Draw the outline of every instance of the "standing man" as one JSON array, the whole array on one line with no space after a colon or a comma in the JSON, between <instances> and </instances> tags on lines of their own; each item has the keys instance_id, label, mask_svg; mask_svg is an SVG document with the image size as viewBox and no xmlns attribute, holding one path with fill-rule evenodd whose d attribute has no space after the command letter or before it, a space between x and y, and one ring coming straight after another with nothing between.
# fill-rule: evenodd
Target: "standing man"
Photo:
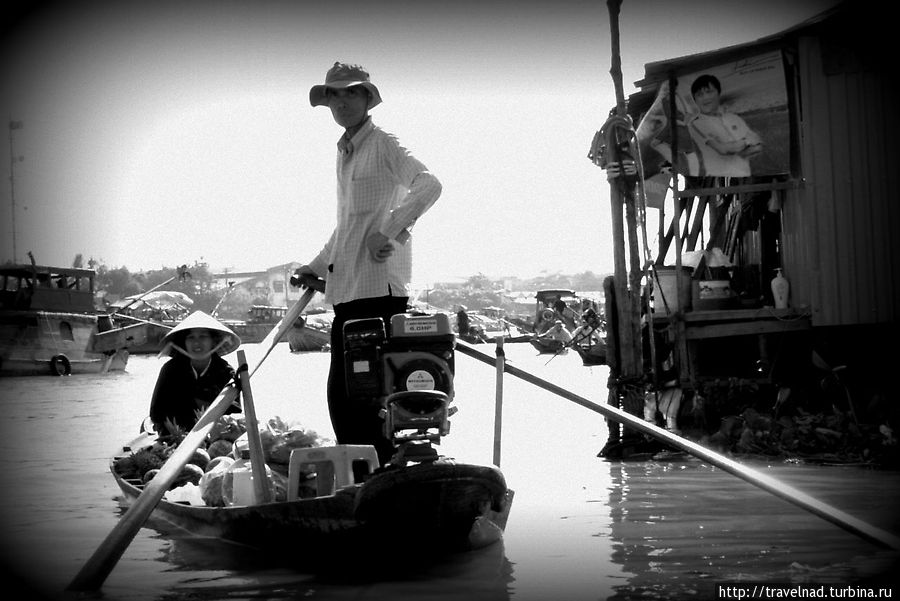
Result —
<instances>
[{"instance_id":1,"label":"standing man","mask_svg":"<svg viewBox=\"0 0 900 601\"><path fill-rule=\"evenodd\" d=\"M347 389L344 357L343 326L348 320L380 317L389 327L391 315L406 312L411 278L411 229L415 222L434 204L442 190L440 182L392 135L375 126L368 112L382 101L379 91L370 81L369 73L359 66L337 62L327 72L324 85L314 85L310 91L311 106L328 106L336 123L345 130L337 144L337 224L327 243L313 260L297 269L296 275L325 279L325 301L333 305L335 314L331 334L331 361L327 392L330 416L338 444L370 444L375 446L382 465L393 455L393 444L383 435L383 422L378 413L380 404L350 400Z\"/></svg>"}]
</instances>

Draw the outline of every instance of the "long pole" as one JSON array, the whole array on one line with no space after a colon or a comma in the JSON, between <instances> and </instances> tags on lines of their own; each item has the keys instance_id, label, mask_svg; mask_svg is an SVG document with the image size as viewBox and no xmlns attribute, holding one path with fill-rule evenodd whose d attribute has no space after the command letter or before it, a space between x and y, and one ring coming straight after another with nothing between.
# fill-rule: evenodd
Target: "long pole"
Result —
<instances>
[{"instance_id":1,"label":"long pole","mask_svg":"<svg viewBox=\"0 0 900 601\"><path fill-rule=\"evenodd\" d=\"M13 130L20 129L24 126L21 121L14 121L10 118L9 123L10 166L11 211L12 243L12 249L13 253L12 258L13 262L17 262L17 235L16 220L14 166L17 160L14 150L13 141Z\"/></svg>"},{"instance_id":2,"label":"long pole","mask_svg":"<svg viewBox=\"0 0 900 601\"><path fill-rule=\"evenodd\" d=\"M497 337L496 346L496 383L495 406L494 436L493 459L493 464L500 468L502 438L502 415L503 393L503 376L505 365L505 353L503 349L503 335Z\"/></svg>"},{"instance_id":3,"label":"long pole","mask_svg":"<svg viewBox=\"0 0 900 601\"><path fill-rule=\"evenodd\" d=\"M900 550L900 538L862 521L857 518L812 497L775 478L761 473L633 415L610 405L598 404L521 369L505 364L504 370L508 373L602 415L632 428L701 459L756 486L804 509L870 542L887 549ZM496 362L491 356L458 339L456 349L471 357L493 366Z\"/></svg>"},{"instance_id":4,"label":"long pole","mask_svg":"<svg viewBox=\"0 0 900 601\"><path fill-rule=\"evenodd\" d=\"M633 410L642 402L642 395L634 384L642 381L644 374L640 322L641 300L640 279L641 275L636 228L634 182L622 170L622 175L610 181L610 203L611 207L614 268L612 286L616 312L607 316L617 337L613 350L618 354L611 364L610 399ZM619 22L621 0L607 0L611 37L611 66L609 71L615 87L616 107L598 133L605 152L605 158L598 153L593 153L594 162L604 168L608 162L622 163L627 158L633 158L631 148L634 141L632 123L627 113L622 79ZM630 260L626 262L626 252Z\"/></svg>"},{"instance_id":5,"label":"long pole","mask_svg":"<svg viewBox=\"0 0 900 601\"><path fill-rule=\"evenodd\" d=\"M610 18L611 44L611 66L609 72L613 80L616 99L616 114L624 118L626 111L624 93L624 88L622 79L619 22L619 17L622 0L608 0L607 5Z\"/></svg>"}]
</instances>

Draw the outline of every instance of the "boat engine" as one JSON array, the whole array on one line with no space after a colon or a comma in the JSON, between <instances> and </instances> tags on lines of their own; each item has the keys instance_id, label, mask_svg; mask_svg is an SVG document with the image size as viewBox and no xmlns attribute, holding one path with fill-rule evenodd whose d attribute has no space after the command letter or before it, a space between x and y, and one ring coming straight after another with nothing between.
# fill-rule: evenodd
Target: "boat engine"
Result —
<instances>
[{"instance_id":1,"label":"boat engine","mask_svg":"<svg viewBox=\"0 0 900 601\"><path fill-rule=\"evenodd\" d=\"M380 406L380 414L384 420L384 434L397 448L396 461L428 461L438 457L431 444L439 444L441 437L449 434L449 418L456 410L449 406L453 398L454 357L455 339L448 316L442 313L421 315L405 313L394 315L387 330L383 321L377 318L347 321L344 328L347 386L350 397L369 402L376 400Z\"/></svg>"}]
</instances>

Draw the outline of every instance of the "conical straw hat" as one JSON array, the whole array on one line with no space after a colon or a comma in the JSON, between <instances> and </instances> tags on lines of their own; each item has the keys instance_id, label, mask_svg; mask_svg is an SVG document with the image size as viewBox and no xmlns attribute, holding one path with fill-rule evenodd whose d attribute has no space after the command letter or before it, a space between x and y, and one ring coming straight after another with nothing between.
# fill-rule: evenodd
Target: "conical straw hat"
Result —
<instances>
[{"instance_id":1,"label":"conical straw hat","mask_svg":"<svg viewBox=\"0 0 900 601\"><path fill-rule=\"evenodd\" d=\"M176 343L186 331L193 329L205 329L215 332L223 341L217 352L220 356L229 354L237 349L241 343L240 338L230 329L205 312L199 310L192 313L166 334L163 339L164 348L159 355L171 355L173 349L171 345Z\"/></svg>"}]
</instances>

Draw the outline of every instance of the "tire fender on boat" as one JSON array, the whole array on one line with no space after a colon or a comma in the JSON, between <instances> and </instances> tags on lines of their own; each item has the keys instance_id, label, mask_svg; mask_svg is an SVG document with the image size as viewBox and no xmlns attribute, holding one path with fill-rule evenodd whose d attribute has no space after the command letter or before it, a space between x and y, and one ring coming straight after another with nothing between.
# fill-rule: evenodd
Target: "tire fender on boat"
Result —
<instances>
[{"instance_id":1,"label":"tire fender on boat","mask_svg":"<svg viewBox=\"0 0 900 601\"><path fill-rule=\"evenodd\" d=\"M51 371L54 375L61 376L67 376L71 375L71 364L69 359L63 354L59 354L51 357L50 364Z\"/></svg>"}]
</instances>

